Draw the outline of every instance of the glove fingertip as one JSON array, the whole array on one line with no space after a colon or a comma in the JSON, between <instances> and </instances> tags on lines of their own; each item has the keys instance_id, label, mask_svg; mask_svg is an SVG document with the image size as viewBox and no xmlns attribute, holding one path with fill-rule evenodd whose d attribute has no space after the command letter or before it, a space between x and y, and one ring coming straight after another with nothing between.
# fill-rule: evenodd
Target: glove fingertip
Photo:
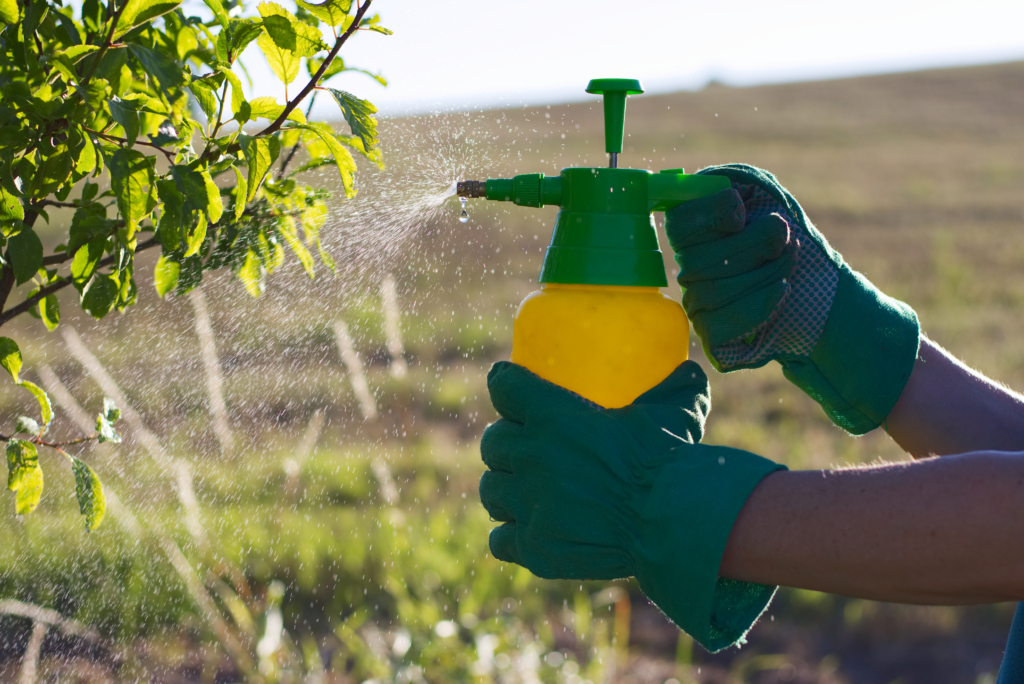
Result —
<instances>
[{"instance_id":1,"label":"glove fingertip","mask_svg":"<svg viewBox=\"0 0 1024 684\"><path fill-rule=\"evenodd\" d=\"M500 526L492 529L489 536L489 546L491 553L497 560L519 564L521 564L516 541L516 523L512 522L508 522Z\"/></svg>"}]
</instances>

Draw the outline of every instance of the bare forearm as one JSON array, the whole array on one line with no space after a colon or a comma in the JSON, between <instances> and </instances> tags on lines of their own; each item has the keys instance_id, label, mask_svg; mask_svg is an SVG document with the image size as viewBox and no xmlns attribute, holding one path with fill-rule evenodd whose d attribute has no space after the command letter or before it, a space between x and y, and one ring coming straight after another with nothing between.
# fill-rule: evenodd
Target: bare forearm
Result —
<instances>
[{"instance_id":1,"label":"bare forearm","mask_svg":"<svg viewBox=\"0 0 1024 684\"><path fill-rule=\"evenodd\" d=\"M912 374L897 403L888 416L885 427L890 436L906 451L915 456L954 454L985 450L1015 451L1024 450L1024 398L963 365L933 342L924 338Z\"/></svg>"},{"instance_id":2,"label":"bare forearm","mask_svg":"<svg viewBox=\"0 0 1024 684\"><path fill-rule=\"evenodd\" d=\"M1024 599L1024 457L1024 453L977 453L852 470L780 472L767 477L749 498L732 531L721 568L722 576L749 581L805 588L856 597L895 602L950 605Z\"/></svg>"}]
</instances>

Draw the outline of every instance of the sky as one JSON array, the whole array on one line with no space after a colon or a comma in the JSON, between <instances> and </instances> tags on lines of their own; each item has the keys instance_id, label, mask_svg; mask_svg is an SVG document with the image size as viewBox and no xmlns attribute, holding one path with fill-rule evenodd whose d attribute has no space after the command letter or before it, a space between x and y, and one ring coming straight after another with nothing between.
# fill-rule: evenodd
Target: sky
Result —
<instances>
[{"instance_id":1,"label":"sky","mask_svg":"<svg viewBox=\"0 0 1024 684\"><path fill-rule=\"evenodd\" d=\"M820 79L1024 59L1024 3L1020 0L941 1L860 0L856 3L754 0L703 1L681 0L520 0L514 3L491 0L374 0L372 7L394 36L359 31L340 52L347 64L382 73L390 83L386 89L362 74L342 74L329 83L372 101L383 115L563 102L587 99L584 89L590 78L638 78L650 93L702 88L711 79L736 86ZM246 60L253 72L256 94L283 97L283 87L277 83L259 53L247 52ZM317 108L317 115L333 118L329 110Z\"/></svg>"}]
</instances>

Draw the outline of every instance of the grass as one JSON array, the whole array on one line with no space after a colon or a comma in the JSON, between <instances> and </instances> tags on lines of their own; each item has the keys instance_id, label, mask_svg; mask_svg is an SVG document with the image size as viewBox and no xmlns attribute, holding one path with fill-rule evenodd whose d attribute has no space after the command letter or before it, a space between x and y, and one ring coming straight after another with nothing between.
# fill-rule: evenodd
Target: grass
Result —
<instances>
[{"instance_id":1,"label":"grass","mask_svg":"<svg viewBox=\"0 0 1024 684\"><path fill-rule=\"evenodd\" d=\"M895 606L785 590L745 648L713 657L695 648L693 665L677 669L678 635L632 588L631 656L616 661L614 604L605 602L605 585L544 582L487 557L488 521L477 500L477 438L494 416L483 383L489 364L508 355L514 307L532 289L555 212L472 202L470 224L458 224L455 201L436 222L395 236L401 247L386 265L398 281L409 376L400 382L390 376L376 271L308 282L295 266L275 275L259 301L221 277L206 286L239 457L221 461L206 408L203 368L186 299L157 300L147 274L140 281L139 307L97 323L82 317L65 291L61 308L168 448L191 463L203 520L216 552L243 569L259 630L271 611L270 587L284 583L283 613L297 659L314 675L320 661L327 681L513 679L514 666L474 665L488 650L534 664L542 681L605 677L614 661L617 681L662 682L673 676L708 682L980 682L997 667L1011 607L958 609ZM1024 315L1024 127L1024 63L741 89L713 85L700 91L630 99L622 165L659 169L741 161L770 169L799 199L813 221L854 268L917 309L926 332L966 362L1015 388L1024 388ZM74 509L71 479L57 460L44 456L48 483L40 510L19 522L8 511L0 528L0 596L31 600L98 626L121 643L138 644L146 656L117 670L126 680L137 666L205 682L233 672L180 583L150 544L132 538L112 520L87 537ZM587 103L384 122L393 178L424 172L414 159L471 136L492 160L465 158L470 177L498 177L575 165L603 165L601 105ZM714 404L706 441L750 449L799 469L905 457L881 431L853 440L829 423L819 408L771 367L712 377ZM155 472L144 451L130 441L116 451L84 455L131 506L152 512L198 567L207 562L193 543L171 487ZM47 334L39 321L24 319L4 331L22 343L27 369L47 362L86 408L97 409L103 395L64 349L59 333ZM336 314L347 320L382 415L376 424L363 421L330 332ZM286 466L315 411L326 411L324 432L292 488ZM29 632L25 620L0 620L0 652L10 659L0 678L13 678ZM44 643L44 665L86 669L80 646L53 638ZM400 493L395 506L383 501L372 463L387 462ZM32 408L31 397L11 391L0 397L5 424ZM332 246L341 265L361 259L337 239ZM367 171L361 193L369 197L386 182ZM77 434L61 414L53 433ZM452 636L439 636L436 624L453 621Z\"/></svg>"}]
</instances>

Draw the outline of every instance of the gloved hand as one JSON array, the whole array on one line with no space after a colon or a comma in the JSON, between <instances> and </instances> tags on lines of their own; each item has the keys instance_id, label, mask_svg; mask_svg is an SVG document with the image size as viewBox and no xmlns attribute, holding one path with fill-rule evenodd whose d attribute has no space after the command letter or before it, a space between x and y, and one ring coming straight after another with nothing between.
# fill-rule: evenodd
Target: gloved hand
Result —
<instances>
[{"instance_id":1,"label":"gloved hand","mask_svg":"<svg viewBox=\"0 0 1024 684\"><path fill-rule=\"evenodd\" d=\"M718 578L718 570L732 526L749 495L764 476L784 467L744 451L698 444L711 405L707 377L697 364L689 360L629 406L605 410L511 362L497 362L487 377L492 402L503 418L486 429L480 449L488 470L480 481L480 498L493 519L505 523L490 532L490 550L497 559L520 564L544 579L611 579L635 576L642 590L672 620L712 652L738 642L770 602L776 587Z\"/></svg>"},{"instance_id":2,"label":"gloved hand","mask_svg":"<svg viewBox=\"0 0 1024 684\"><path fill-rule=\"evenodd\" d=\"M698 173L728 176L734 188L686 203L666 212L666 232L681 269L677 280L684 289L683 304L712 364L721 372L759 367L774 359L780 362L786 377L817 401L835 423L853 434L863 434L881 425L898 399L912 371L919 347L919 326L915 312L904 303L886 296L844 262L808 219L795 199L768 172L747 165L734 164L705 168Z\"/></svg>"}]
</instances>

